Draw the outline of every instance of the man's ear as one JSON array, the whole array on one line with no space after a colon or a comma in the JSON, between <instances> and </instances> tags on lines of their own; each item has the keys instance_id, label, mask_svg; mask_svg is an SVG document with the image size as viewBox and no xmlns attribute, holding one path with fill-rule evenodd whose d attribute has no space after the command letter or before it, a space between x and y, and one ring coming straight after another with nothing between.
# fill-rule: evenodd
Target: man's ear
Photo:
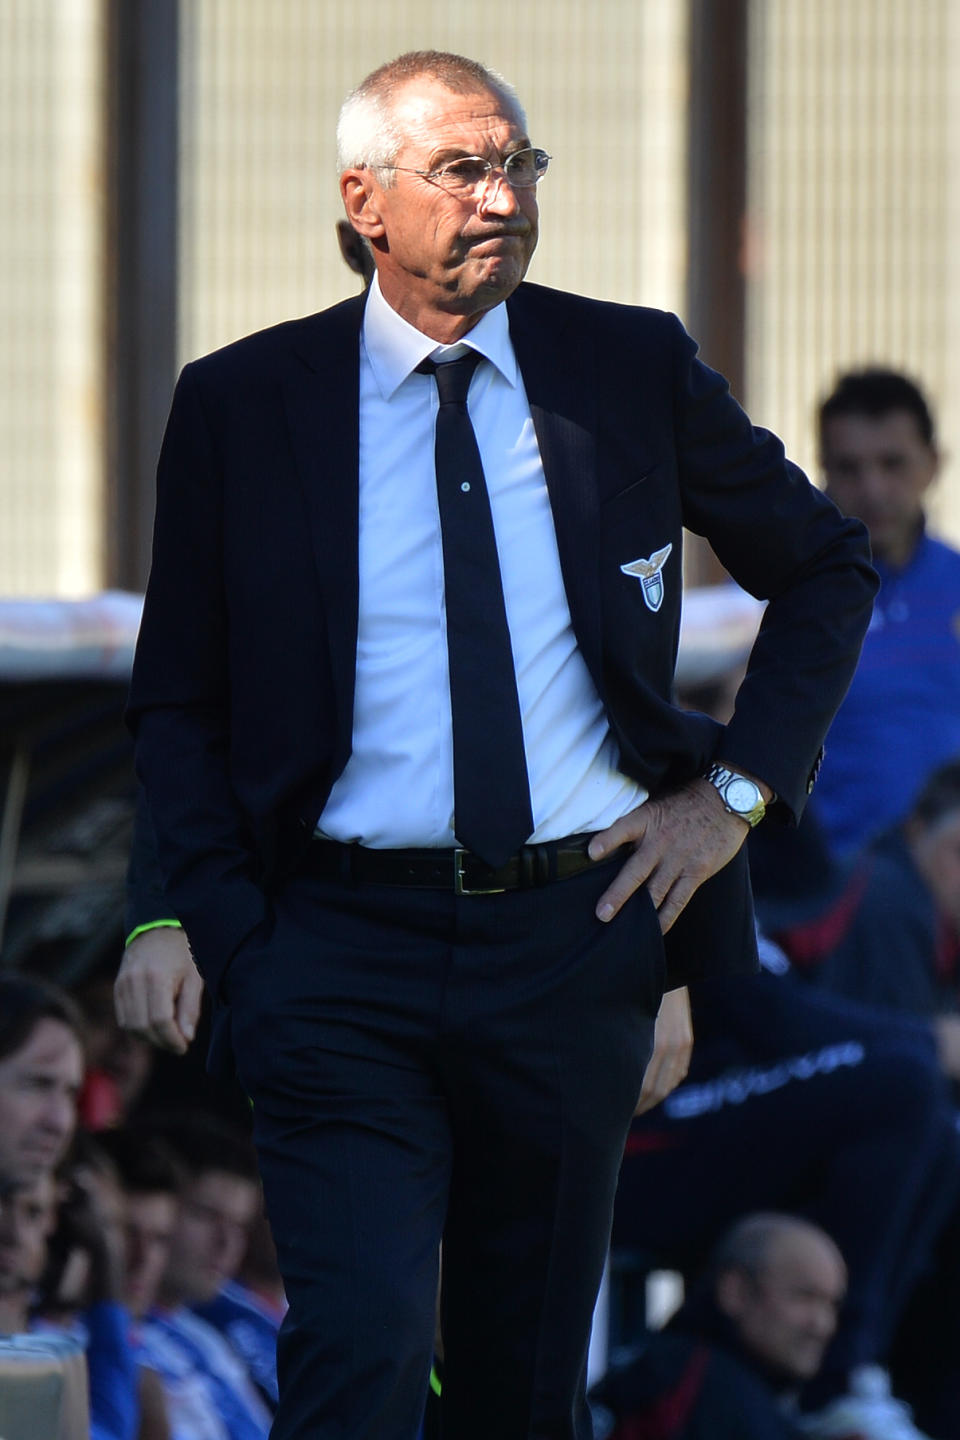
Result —
<instances>
[{"instance_id":1,"label":"man's ear","mask_svg":"<svg viewBox=\"0 0 960 1440\"><path fill-rule=\"evenodd\" d=\"M377 201L377 188L368 169L348 169L340 176L340 190L347 216L354 229L368 240L377 239L385 233Z\"/></svg>"},{"instance_id":2,"label":"man's ear","mask_svg":"<svg viewBox=\"0 0 960 1440\"><path fill-rule=\"evenodd\" d=\"M934 484L938 478L943 465L944 458L941 452L931 446L931 463L929 477L925 489L929 489Z\"/></svg>"}]
</instances>

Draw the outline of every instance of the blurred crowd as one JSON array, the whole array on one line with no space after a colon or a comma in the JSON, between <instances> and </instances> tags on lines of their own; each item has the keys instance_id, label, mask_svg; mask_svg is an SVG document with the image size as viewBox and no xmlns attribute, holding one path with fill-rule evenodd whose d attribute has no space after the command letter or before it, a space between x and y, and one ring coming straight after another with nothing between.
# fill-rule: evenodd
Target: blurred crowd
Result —
<instances>
[{"instance_id":1,"label":"blurred crowd","mask_svg":"<svg viewBox=\"0 0 960 1440\"><path fill-rule=\"evenodd\" d=\"M207 1096L161 1110L148 1098L153 1056L149 1044L120 1030L112 1017L112 976L91 977L71 995L25 975L0 976L0 1334L72 1335L87 1351L91 1435L97 1440L132 1440L136 1437L266 1437L276 1396L275 1340L285 1304L266 1223L254 1154L245 1126Z\"/></svg>"},{"instance_id":2,"label":"blurred crowd","mask_svg":"<svg viewBox=\"0 0 960 1440\"><path fill-rule=\"evenodd\" d=\"M926 532L926 503L940 465L933 415L919 385L896 371L875 368L843 375L819 409L820 456L826 493L868 527L881 586L856 676L831 728L818 782L799 828L759 825L749 839L763 973L690 993L696 1040L688 1079L656 1111L635 1121L627 1147L615 1216L614 1247L622 1276L660 1266L676 1268L687 1282L685 1303L656 1341L637 1343L628 1323L622 1339L636 1350L599 1390L616 1440L819 1436L884 1440L960 1437L960 1226L957 1119L960 1041L960 554ZM686 700L722 718L740 677L733 662L724 681Z\"/></svg>"},{"instance_id":3,"label":"blurred crowd","mask_svg":"<svg viewBox=\"0 0 960 1440\"><path fill-rule=\"evenodd\" d=\"M804 1434L846 1440L953 1440L960 1435L960 1137L960 555L926 533L926 498L940 466L933 420L921 390L904 375L877 369L844 376L820 409L823 479L839 506L867 523L883 585L860 667L833 731L809 813L797 831L761 824L749 839L764 971L691 992L695 1043L689 1075L663 1104L634 1121L624 1160L612 1241L611 1347L605 1376L593 1390L598 1435L627 1440L792 1440ZM114 1021L111 974L91 975L69 995L28 976L0 973L0 1334L71 1334L88 1354L91 1435L108 1440L248 1440L267 1435L277 1390L274 1344L285 1310L242 1097L215 1094L200 1071L202 1040L183 1059L163 1058ZM648 1328L643 1279L664 1267L684 1277L684 1302L662 1331ZM741 657L732 654L723 681L684 701L722 716Z\"/></svg>"}]
</instances>

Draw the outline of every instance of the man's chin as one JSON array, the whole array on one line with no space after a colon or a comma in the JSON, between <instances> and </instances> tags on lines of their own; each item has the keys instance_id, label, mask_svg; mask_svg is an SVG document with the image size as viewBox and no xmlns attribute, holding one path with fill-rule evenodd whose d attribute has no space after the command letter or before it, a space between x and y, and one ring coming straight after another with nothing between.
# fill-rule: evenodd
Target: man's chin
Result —
<instances>
[{"instance_id":1,"label":"man's chin","mask_svg":"<svg viewBox=\"0 0 960 1440\"><path fill-rule=\"evenodd\" d=\"M818 1345L805 1350L802 1350L793 1357L792 1376L795 1380L804 1382L810 1380L816 1376L821 1367L824 1354L824 1347Z\"/></svg>"},{"instance_id":2,"label":"man's chin","mask_svg":"<svg viewBox=\"0 0 960 1440\"><path fill-rule=\"evenodd\" d=\"M487 256L476 256L471 259L462 288L465 298L471 301L479 300L488 308L506 299L523 280L529 259L525 255L522 260L516 255L494 254Z\"/></svg>"},{"instance_id":3,"label":"man's chin","mask_svg":"<svg viewBox=\"0 0 960 1440\"><path fill-rule=\"evenodd\" d=\"M31 1186L55 1170L63 1149L59 1146L39 1153L35 1152L22 1156L15 1170L15 1183L22 1187Z\"/></svg>"}]
</instances>

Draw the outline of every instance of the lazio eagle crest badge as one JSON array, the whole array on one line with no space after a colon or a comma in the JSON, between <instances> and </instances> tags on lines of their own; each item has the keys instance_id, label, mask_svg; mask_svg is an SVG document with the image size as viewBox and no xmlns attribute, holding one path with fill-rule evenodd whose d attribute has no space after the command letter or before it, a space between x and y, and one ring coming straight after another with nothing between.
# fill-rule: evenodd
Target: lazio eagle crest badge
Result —
<instances>
[{"instance_id":1,"label":"lazio eagle crest badge","mask_svg":"<svg viewBox=\"0 0 960 1440\"><path fill-rule=\"evenodd\" d=\"M639 558L620 567L622 572L640 580L642 587L644 600L649 610L655 614L661 607L664 596L664 589L662 572L666 561L672 552L672 543L668 543L665 547L655 552L648 558Z\"/></svg>"}]
</instances>

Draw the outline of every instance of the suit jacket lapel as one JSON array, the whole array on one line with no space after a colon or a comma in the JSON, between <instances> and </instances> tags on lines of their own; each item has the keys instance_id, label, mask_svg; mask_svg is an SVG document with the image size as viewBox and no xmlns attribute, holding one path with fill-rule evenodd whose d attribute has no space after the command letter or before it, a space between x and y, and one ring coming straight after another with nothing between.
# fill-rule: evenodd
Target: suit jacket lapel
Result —
<instances>
[{"instance_id":1,"label":"suit jacket lapel","mask_svg":"<svg viewBox=\"0 0 960 1440\"><path fill-rule=\"evenodd\" d=\"M339 773L350 752L355 681L359 591L358 526L359 426L358 391L360 333L365 297L357 296L320 315L297 336L295 360L284 387L284 400L292 445L304 494L328 634L336 712L337 753L334 758L334 774Z\"/></svg>"},{"instance_id":2,"label":"suit jacket lapel","mask_svg":"<svg viewBox=\"0 0 960 1440\"><path fill-rule=\"evenodd\" d=\"M599 398L596 392L595 356L592 342L575 328L548 291L522 286L508 302L511 337L526 389L550 497L565 588L578 644L599 692L603 695L602 674L601 620L596 572L598 561L598 495L596 435Z\"/></svg>"}]
</instances>

